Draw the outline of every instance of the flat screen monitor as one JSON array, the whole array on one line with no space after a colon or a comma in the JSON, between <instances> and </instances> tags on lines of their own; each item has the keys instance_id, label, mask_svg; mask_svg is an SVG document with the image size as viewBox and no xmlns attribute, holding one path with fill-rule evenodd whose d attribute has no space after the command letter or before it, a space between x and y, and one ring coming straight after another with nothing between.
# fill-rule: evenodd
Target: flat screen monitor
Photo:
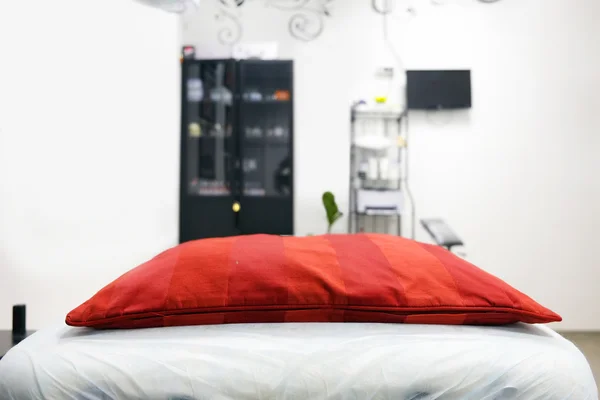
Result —
<instances>
[{"instance_id":1,"label":"flat screen monitor","mask_svg":"<svg viewBox=\"0 0 600 400\"><path fill-rule=\"evenodd\" d=\"M471 107L471 74L470 70L407 70L407 101L409 109L427 110L438 109L459 109Z\"/></svg>"}]
</instances>

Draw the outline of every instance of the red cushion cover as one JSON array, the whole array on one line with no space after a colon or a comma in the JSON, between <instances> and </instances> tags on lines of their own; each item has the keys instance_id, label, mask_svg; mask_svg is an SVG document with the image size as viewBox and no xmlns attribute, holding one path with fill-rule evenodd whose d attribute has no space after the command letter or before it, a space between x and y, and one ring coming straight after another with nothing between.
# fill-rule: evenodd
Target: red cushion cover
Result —
<instances>
[{"instance_id":1,"label":"red cushion cover","mask_svg":"<svg viewBox=\"0 0 600 400\"><path fill-rule=\"evenodd\" d=\"M561 317L500 280L440 247L393 236L372 234L287 237L259 235L197 240L174 247L121 276L67 315L66 324L99 328L134 328L185 325L266 322L371 322L449 324L505 324L517 322L538 323L560 321Z\"/></svg>"}]
</instances>

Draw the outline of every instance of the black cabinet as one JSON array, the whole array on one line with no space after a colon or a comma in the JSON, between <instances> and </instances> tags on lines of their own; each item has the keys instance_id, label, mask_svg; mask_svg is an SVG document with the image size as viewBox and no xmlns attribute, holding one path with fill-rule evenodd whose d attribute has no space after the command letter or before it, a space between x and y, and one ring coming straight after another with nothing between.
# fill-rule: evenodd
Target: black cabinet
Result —
<instances>
[{"instance_id":1,"label":"black cabinet","mask_svg":"<svg viewBox=\"0 0 600 400\"><path fill-rule=\"evenodd\" d=\"M184 60L182 66L181 178L180 203L180 242L201 238L259 233L280 234L293 234L293 65L291 61Z\"/></svg>"},{"instance_id":2,"label":"black cabinet","mask_svg":"<svg viewBox=\"0 0 600 400\"><path fill-rule=\"evenodd\" d=\"M17 345L23 338L15 338L12 331L6 330L0 330L0 359L2 359L7 352L13 347ZM36 331L27 331L25 337L32 335Z\"/></svg>"}]
</instances>

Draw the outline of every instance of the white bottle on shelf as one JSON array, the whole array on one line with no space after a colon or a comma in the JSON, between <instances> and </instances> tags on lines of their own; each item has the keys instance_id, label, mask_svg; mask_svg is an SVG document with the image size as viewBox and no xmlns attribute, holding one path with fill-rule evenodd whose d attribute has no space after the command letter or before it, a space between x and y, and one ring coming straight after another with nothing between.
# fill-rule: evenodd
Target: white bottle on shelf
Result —
<instances>
[{"instance_id":1,"label":"white bottle on shelf","mask_svg":"<svg viewBox=\"0 0 600 400\"><path fill-rule=\"evenodd\" d=\"M378 159L374 157L368 159L368 165L367 178L371 180L377 180L379 177L379 166Z\"/></svg>"},{"instance_id":2,"label":"white bottle on shelf","mask_svg":"<svg viewBox=\"0 0 600 400\"><path fill-rule=\"evenodd\" d=\"M389 178L389 166L390 164L388 159L386 158L380 158L379 161L379 179L384 180L390 179Z\"/></svg>"}]
</instances>

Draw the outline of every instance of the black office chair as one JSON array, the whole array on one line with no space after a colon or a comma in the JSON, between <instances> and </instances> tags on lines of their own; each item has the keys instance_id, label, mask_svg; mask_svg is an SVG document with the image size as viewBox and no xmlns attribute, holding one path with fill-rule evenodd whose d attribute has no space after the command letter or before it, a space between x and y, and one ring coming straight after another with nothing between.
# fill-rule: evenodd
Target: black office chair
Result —
<instances>
[{"instance_id":1,"label":"black office chair","mask_svg":"<svg viewBox=\"0 0 600 400\"><path fill-rule=\"evenodd\" d=\"M448 225L445 221L439 218L431 218L429 219L421 219L420 222L423 227L429 234L437 245L444 247L451 252L453 247L460 246L464 246L463 242L453 230Z\"/></svg>"}]
</instances>

